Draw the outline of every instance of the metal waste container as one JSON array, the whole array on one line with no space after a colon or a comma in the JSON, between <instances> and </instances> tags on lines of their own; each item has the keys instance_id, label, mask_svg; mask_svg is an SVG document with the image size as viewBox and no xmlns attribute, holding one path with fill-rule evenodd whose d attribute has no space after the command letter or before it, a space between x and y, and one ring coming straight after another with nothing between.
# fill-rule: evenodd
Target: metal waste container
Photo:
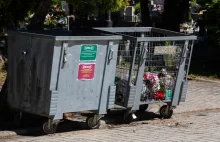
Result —
<instances>
[{"instance_id":1,"label":"metal waste container","mask_svg":"<svg viewBox=\"0 0 220 142\"><path fill-rule=\"evenodd\" d=\"M108 89L114 87L114 81L116 64L119 41L123 38L120 36L115 36L91 32L79 31L75 32L61 31L11 31L8 35L8 41L9 45L8 52L8 103L10 107L19 111L31 113L49 118L49 121L44 124L43 128L46 133L54 133L56 129L58 122L63 119L63 114L69 112L74 112L91 111L94 115L87 117L87 125L91 128L99 128L100 122L101 114L106 114L106 112L113 104L109 104L109 98L114 103L114 94L112 99Z\"/></svg>"},{"instance_id":2,"label":"metal waste container","mask_svg":"<svg viewBox=\"0 0 220 142\"><path fill-rule=\"evenodd\" d=\"M112 33L123 36L123 38L120 42L118 53L116 76L116 95L115 104L126 108L125 119L127 122L131 122L133 118L132 112L136 110L144 111L148 108L148 104L156 103L163 106L160 109L160 115L166 118L170 118L173 113L172 109L178 105L180 101L185 101L188 83L187 79L194 42L197 38L196 36L191 36L179 33L151 27L120 27L116 28L93 28L104 33Z\"/></svg>"}]
</instances>

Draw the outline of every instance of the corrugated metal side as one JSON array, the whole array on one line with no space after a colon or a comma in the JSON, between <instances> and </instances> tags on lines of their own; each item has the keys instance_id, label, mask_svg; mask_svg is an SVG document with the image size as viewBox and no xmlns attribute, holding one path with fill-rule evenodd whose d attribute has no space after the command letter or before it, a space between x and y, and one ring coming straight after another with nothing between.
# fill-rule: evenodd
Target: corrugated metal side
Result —
<instances>
[{"instance_id":1,"label":"corrugated metal side","mask_svg":"<svg viewBox=\"0 0 220 142\"><path fill-rule=\"evenodd\" d=\"M51 116L55 116L57 112L57 108L58 100L59 92L57 91L52 91L51 96L50 108L50 112L49 115Z\"/></svg>"},{"instance_id":2,"label":"corrugated metal side","mask_svg":"<svg viewBox=\"0 0 220 142\"><path fill-rule=\"evenodd\" d=\"M133 107L134 105L135 98L136 94L136 86L130 86L130 91L129 98L128 102L127 107Z\"/></svg>"},{"instance_id":3,"label":"corrugated metal side","mask_svg":"<svg viewBox=\"0 0 220 142\"><path fill-rule=\"evenodd\" d=\"M18 33L9 35L9 46L8 53L9 62L8 66L9 88L8 103L12 108L28 112L39 115L48 116L49 114L50 101L51 97L51 93L49 89L50 83L50 78L52 62L54 42L53 39L45 39L37 37L34 37L34 35L25 34L21 35Z\"/></svg>"},{"instance_id":4,"label":"corrugated metal side","mask_svg":"<svg viewBox=\"0 0 220 142\"><path fill-rule=\"evenodd\" d=\"M109 89L109 94L108 105L108 109L114 108L115 101L116 87L117 86L110 86Z\"/></svg>"},{"instance_id":5,"label":"corrugated metal side","mask_svg":"<svg viewBox=\"0 0 220 142\"><path fill-rule=\"evenodd\" d=\"M182 88L180 93L181 99L180 97L180 102L185 102L186 100L187 91L188 87L188 81L184 81L182 84Z\"/></svg>"}]
</instances>

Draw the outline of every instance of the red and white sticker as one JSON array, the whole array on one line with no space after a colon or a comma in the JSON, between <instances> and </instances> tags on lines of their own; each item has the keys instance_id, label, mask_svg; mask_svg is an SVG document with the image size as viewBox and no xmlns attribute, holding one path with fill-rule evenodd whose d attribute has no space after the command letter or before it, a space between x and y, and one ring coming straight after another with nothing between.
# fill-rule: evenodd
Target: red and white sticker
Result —
<instances>
[{"instance_id":1,"label":"red and white sticker","mask_svg":"<svg viewBox=\"0 0 220 142\"><path fill-rule=\"evenodd\" d=\"M79 63L78 72L78 78L76 79L81 80L93 80L94 78L95 72L95 68L96 64L94 63L81 63L80 65Z\"/></svg>"}]
</instances>

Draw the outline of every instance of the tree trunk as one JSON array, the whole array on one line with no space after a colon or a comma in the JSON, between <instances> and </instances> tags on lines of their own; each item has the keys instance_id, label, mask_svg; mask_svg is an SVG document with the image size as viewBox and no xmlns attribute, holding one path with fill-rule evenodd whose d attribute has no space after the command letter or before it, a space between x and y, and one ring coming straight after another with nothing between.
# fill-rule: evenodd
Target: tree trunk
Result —
<instances>
[{"instance_id":1,"label":"tree trunk","mask_svg":"<svg viewBox=\"0 0 220 142\"><path fill-rule=\"evenodd\" d=\"M43 26L45 19L45 18L52 3L52 0L41 0L39 3L39 4L35 12L35 13L30 22L30 25L28 26L28 30L43 30Z\"/></svg>"},{"instance_id":2,"label":"tree trunk","mask_svg":"<svg viewBox=\"0 0 220 142\"><path fill-rule=\"evenodd\" d=\"M179 9L178 11L179 5L179 1L181 0L165 0L164 5L163 21L163 28L168 30L175 31L179 31Z\"/></svg>"},{"instance_id":3,"label":"tree trunk","mask_svg":"<svg viewBox=\"0 0 220 142\"><path fill-rule=\"evenodd\" d=\"M152 26L152 22L151 22L149 9L148 4L148 0L140 0L141 12L141 13L142 26Z\"/></svg>"},{"instance_id":4,"label":"tree trunk","mask_svg":"<svg viewBox=\"0 0 220 142\"><path fill-rule=\"evenodd\" d=\"M189 0L181 0L179 5L180 21L181 23L186 22L188 22L189 18L189 8L190 4L189 6Z\"/></svg>"},{"instance_id":5,"label":"tree trunk","mask_svg":"<svg viewBox=\"0 0 220 142\"><path fill-rule=\"evenodd\" d=\"M179 32L180 30L180 23L188 21L189 4L189 0L165 0L164 5L163 22L163 28L169 30Z\"/></svg>"}]
</instances>

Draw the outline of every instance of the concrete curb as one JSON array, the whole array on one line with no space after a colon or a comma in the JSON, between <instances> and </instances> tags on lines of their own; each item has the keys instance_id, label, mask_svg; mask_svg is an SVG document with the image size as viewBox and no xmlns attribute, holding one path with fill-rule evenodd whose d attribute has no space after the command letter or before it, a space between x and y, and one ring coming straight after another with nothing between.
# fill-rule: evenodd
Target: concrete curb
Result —
<instances>
[{"instance_id":1,"label":"concrete curb","mask_svg":"<svg viewBox=\"0 0 220 142\"><path fill-rule=\"evenodd\" d=\"M212 83L216 83L220 84L220 81L209 80L205 79L197 78L189 78L187 79L196 81L205 82Z\"/></svg>"},{"instance_id":2,"label":"concrete curb","mask_svg":"<svg viewBox=\"0 0 220 142\"><path fill-rule=\"evenodd\" d=\"M7 138L19 135L26 134L27 132L27 130L21 129L17 129L19 130L7 131L0 131L0 139Z\"/></svg>"}]
</instances>

